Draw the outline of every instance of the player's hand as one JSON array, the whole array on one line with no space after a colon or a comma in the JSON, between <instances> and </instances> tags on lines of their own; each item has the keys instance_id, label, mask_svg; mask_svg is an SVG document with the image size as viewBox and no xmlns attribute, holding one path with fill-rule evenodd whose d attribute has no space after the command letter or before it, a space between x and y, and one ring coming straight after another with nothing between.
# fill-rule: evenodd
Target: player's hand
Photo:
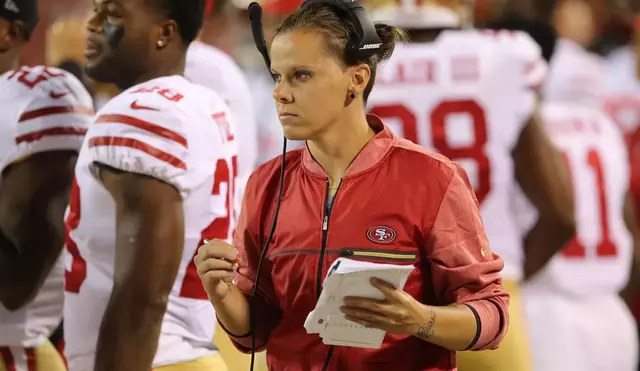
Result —
<instances>
[{"instance_id":1,"label":"player's hand","mask_svg":"<svg viewBox=\"0 0 640 371\"><path fill-rule=\"evenodd\" d=\"M381 329L390 333L399 334L416 335L424 326L424 324L429 322L428 313L425 306L416 300L410 295L402 290L395 287L389 283L372 277L371 284L379 290L385 295L385 299L381 300L355 297L345 297L344 304L341 309L347 319L367 327Z\"/></svg>"},{"instance_id":2,"label":"player's hand","mask_svg":"<svg viewBox=\"0 0 640 371\"><path fill-rule=\"evenodd\" d=\"M214 239L199 248L198 252L194 259L197 271L211 300L222 300L228 293L238 267L237 258L237 250L231 245L222 240Z\"/></svg>"}]
</instances>

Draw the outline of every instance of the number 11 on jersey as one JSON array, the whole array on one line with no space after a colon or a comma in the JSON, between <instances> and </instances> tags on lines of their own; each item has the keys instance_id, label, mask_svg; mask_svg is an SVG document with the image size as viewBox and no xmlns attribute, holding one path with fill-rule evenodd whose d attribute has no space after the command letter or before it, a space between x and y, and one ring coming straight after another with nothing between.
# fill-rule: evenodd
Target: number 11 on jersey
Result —
<instances>
[{"instance_id":1,"label":"number 11 on jersey","mask_svg":"<svg viewBox=\"0 0 640 371\"><path fill-rule=\"evenodd\" d=\"M615 257L617 254L617 248L611 238L610 224L608 210L608 200L602 162L599 152L596 149L592 148L587 151L585 158L571 159L567 153L563 152L563 157L570 173L570 177L575 187L574 170L583 170L583 167L588 167L588 171L592 172L595 183L589 186L595 187L597 198L598 218L600 222L599 233L600 238L593 253L597 257ZM587 258L589 254L589 250L578 234L567 244L562 252L562 256L569 259L574 259Z\"/></svg>"}]
</instances>

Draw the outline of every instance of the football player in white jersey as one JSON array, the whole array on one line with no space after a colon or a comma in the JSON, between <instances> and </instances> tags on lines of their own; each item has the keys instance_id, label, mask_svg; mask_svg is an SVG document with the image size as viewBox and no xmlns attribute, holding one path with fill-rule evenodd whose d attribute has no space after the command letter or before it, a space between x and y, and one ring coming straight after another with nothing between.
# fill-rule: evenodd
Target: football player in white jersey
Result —
<instances>
[{"instance_id":1,"label":"football player in white jersey","mask_svg":"<svg viewBox=\"0 0 640 371\"><path fill-rule=\"evenodd\" d=\"M193 263L196 248L209 239L230 239L235 223L233 190L237 174L237 151L234 122L223 99L213 91L190 82L183 77L187 47L196 38L202 23L204 2L175 0L96 0L87 25L88 37L86 51L88 76L98 81L115 83L122 92L103 107L90 127L79 155L66 223L69 237L66 244L65 302L64 306L66 354L70 371L209 370L227 370L213 345L214 314Z\"/></svg>"},{"instance_id":2,"label":"football player in white jersey","mask_svg":"<svg viewBox=\"0 0 640 371\"><path fill-rule=\"evenodd\" d=\"M214 32L219 30L213 28L217 19L227 5L229 1L221 1L207 0L205 9L204 26L197 40L191 43L188 50L185 73L185 77L191 81L211 89L220 95L227 103L235 120L238 124L237 139L239 149L238 162L238 180L235 193L236 197L235 204L236 210L239 214L244 186L251 173L257 165L258 151L258 132L252 91L244 73L230 55L212 45L216 39Z\"/></svg>"},{"instance_id":3,"label":"football player in white jersey","mask_svg":"<svg viewBox=\"0 0 640 371\"><path fill-rule=\"evenodd\" d=\"M635 322L629 309L619 294L627 284L634 261L634 241L635 227L632 202L629 193L629 169L626 150L621 132L601 108L604 79L601 59L577 43L566 39L559 39L551 62L551 73L544 91L543 118L550 136L561 151L570 171L574 188L577 226L577 234L550 263L523 285L523 298L534 362L534 371L591 371L608 370L637 371L638 343Z\"/></svg>"},{"instance_id":4,"label":"football player in white jersey","mask_svg":"<svg viewBox=\"0 0 640 371\"><path fill-rule=\"evenodd\" d=\"M28 42L37 22L37 2L33 0L12 0L0 4L0 371L64 371L64 360L47 339L61 322L63 302L63 268L60 256L64 242L64 230L63 217L73 177L73 169L83 138L93 114L91 97L78 80L62 70L45 66L19 67L18 62L21 51Z\"/></svg>"},{"instance_id":5,"label":"football player in white jersey","mask_svg":"<svg viewBox=\"0 0 640 371\"><path fill-rule=\"evenodd\" d=\"M605 101L605 108L607 112L630 138L637 134L640 129L640 83L636 69L636 53L631 44L617 49L607 56L605 64L606 75L605 88L607 95L604 97Z\"/></svg>"},{"instance_id":6,"label":"football player in white jersey","mask_svg":"<svg viewBox=\"0 0 640 371\"><path fill-rule=\"evenodd\" d=\"M412 43L397 46L392 59L378 71L375 88L368 101L369 111L382 117L396 132L413 141L437 151L464 165L474 184L488 237L494 251L504 259L503 285L511 295L510 310L510 331L498 350L479 353L462 352L458 354L459 370L529 370L531 365L518 290L520 280L543 266L573 234L575 228L571 188L560 158L537 117L537 89L545 79L546 67L538 45L527 34L520 32L462 29L471 10L458 0L416 2L407 1L395 2L372 1L368 5L372 17L407 29ZM527 239L527 269L523 272L525 246L521 242L520 230L513 224L510 195L519 184L541 213L538 223Z\"/></svg>"},{"instance_id":7,"label":"football player in white jersey","mask_svg":"<svg viewBox=\"0 0 640 371\"><path fill-rule=\"evenodd\" d=\"M640 71L638 54L640 56L640 13L636 13L634 25L634 33L632 42L613 51L607 56L605 64L605 76L606 95L604 99L604 106L606 111L623 132L629 151L629 159L631 166L631 190L634 196L635 213L640 212ZM640 300L637 305L640 309Z\"/></svg>"},{"instance_id":8,"label":"football player in white jersey","mask_svg":"<svg viewBox=\"0 0 640 371\"><path fill-rule=\"evenodd\" d=\"M234 206L236 215L239 215L245 185L251 173L258 164L259 143L258 138L258 128L254 98L255 80L250 88L246 74L240 68L231 56L216 46L220 43L224 44L229 36L224 30L232 25L229 19L228 12L231 1L227 0L206 0L204 19L203 27L198 38L190 44L187 54L185 77L191 81L211 89L220 95L228 104L235 121L238 125L236 135L239 150L238 157L238 175L235 185L235 195ZM239 352L232 344L225 332L220 329L215 333L215 344L219 349L228 367L232 369L245 369L249 367L250 357ZM266 361L262 353L256 364L255 371L266 370ZM271 107L274 107L271 99Z\"/></svg>"}]
</instances>

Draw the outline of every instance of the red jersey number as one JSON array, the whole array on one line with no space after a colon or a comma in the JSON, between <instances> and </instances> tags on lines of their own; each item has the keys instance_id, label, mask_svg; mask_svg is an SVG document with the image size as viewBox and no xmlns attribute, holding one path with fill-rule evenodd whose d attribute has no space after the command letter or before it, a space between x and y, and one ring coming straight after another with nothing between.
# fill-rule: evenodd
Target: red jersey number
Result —
<instances>
[{"instance_id":1,"label":"red jersey number","mask_svg":"<svg viewBox=\"0 0 640 371\"><path fill-rule=\"evenodd\" d=\"M223 159L218 160L214 177L212 195L217 196L221 194L221 185L226 182L227 186L225 207L227 216L215 219L202 233L198 246L202 245L205 239L227 239L231 222L231 216L233 212L234 189L237 176L237 159L234 155L230 163ZM66 238L66 249L72 258L71 271L65 271L65 290L69 292L78 293L87 275L86 261L81 256L75 242L71 239L70 234L80 224L80 206L79 189L76 181L74 180L70 198L69 213L65 222ZM198 276L193 259L188 266L181 290L180 296L197 299L207 299L207 295Z\"/></svg>"},{"instance_id":2,"label":"red jersey number","mask_svg":"<svg viewBox=\"0 0 640 371\"><path fill-rule=\"evenodd\" d=\"M608 215L608 209L606 187L601 159L597 149L591 149L586 153L586 158L574 161L573 162L565 152L563 156L569 170L572 182L574 182L572 168L580 166L588 166L594 177L597 196L597 202L599 211L600 227L600 240L595 247L595 257L615 257L617 254L617 248L611 239ZM562 255L566 258L570 259L581 258L586 258L588 253L585 244L581 241L580 236L576 235L563 250Z\"/></svg>"},{"instance_id":3,"label":"red jersey number","mask_svg":"<svg viewBox=\"0 0 640 371\"><path fill-rule=\"evenodd\" d=\"M491 190L490 161L483 149L488 142L486 114L484 110L475 100L452 100L440 102L429 114L432 142L435 150L453 160L472 160L476 163L478 177L475 184L475 192L479 202L482 203ZM418 124L416 116L408 107L399 104L379 105L371 108L370 112L382 118L394 118L401 122L403 133L405 138L419 144L418 135ZM474 139L472 144L468 146L455 146L450 144L447 137L447 117L453 114L467 114L473 119Z\"/></svg>"},{"instance_id":4,"label":"red jersey number","mask_svg":"<svg viewBox=\"0 0 640 371\"><path fill-rule=\"evenodd\" d=\"M231 224L231 216L234 211L234 206L233 208L236 180L238 172L237 157L233 156L230 163L224 159L219 159L216 165L212 195L217 196L221 195L222 189L222 184L226 184L226 199L225 204L226 216L215 218L210 225L202 231L198 247L204 244L204 240L208 240L217 239L226 240L229 235ZM188 298L206 300L208 297L199 277L193 259L197 253L197 249L187 268L179 296ZM230 234L233 235L233 230Z\"/></svg>"},{"instance_id":5,"label":"red jersey number","mask_svg":"<svg viewBox=\"0 0 640 371\"><path fill-rule=\"evenodd\" d=\"M178 102L184 98L182 94L167 88L162 88L155 86L151 87L143 87L139 88L134 91L130 92L130 94L143 93L155 93L161 96L170 101Z\"/></svg>"},{"instance_id":6,"label":"red jersey number","mask_svg":"<svg viewBox=\"0 0 640 371\"><path fill-rule=\"evenodd\" d=\"M69 207L69 212L65 221L65 246L69 255L71 256L71 271L65 270L65 291L73 293L78 293L83 283L87 276L87 266L86 262L82 257L76 244L70 236L71 232L79 226L81 214L80 195L80 190L74 177L70 198Z\"/></svg>"},{"instance_id":7,"label":"red jersey number","mask_svg":"<svg viewBox=\"0 0 640 371\"><path fill-rule=\"evenodd\" d=\"M34 69L29 67L24 66L19 69L9 74L7 79L10 80L17 76L17 81L24 85L30 89L34 88L39 84L52 78L62 78L66 76L63 72L57 73L47 67L44 68L41 73L37 74L33 74Z\"/></svg>"}]
</instances>

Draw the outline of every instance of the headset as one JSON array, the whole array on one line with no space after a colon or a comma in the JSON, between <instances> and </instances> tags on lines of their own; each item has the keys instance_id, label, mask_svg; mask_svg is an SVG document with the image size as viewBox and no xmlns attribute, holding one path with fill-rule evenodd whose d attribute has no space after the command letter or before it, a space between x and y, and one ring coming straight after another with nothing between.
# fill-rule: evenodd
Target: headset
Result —
<instances>
[{"instance_id":1,"label":"headset","mask_svg":"<svg viewBox=\"0 0 640 371\"><path fill-rule=\"evenodd\" d=\"M300 6L300 10L315 4L322 4L330 7L355 26L355 34L350 34L345 49L344 61L350 66L377 53L382 46L382 42L378 36L374 24L369 17L364 7L355 0L306 0ZM252 297L256 297L259 284L261 267L265 257L267 249L275 233L284 186L284 180L287 146L287 140L285 136L283 141L282 158L279 179L279 185L271 228L268 236L262 248L256 271L256 275ZM253 38L256 47L262 56L269 72L275 82L275 77L271 71L271 62L262 24L262 7L256 2L252 2L248 8ZM255 349L254 314L252 306L250 306L250 319L251 353L250 371L253 371L255 358Z\"/></svg>"}]
</instances>

